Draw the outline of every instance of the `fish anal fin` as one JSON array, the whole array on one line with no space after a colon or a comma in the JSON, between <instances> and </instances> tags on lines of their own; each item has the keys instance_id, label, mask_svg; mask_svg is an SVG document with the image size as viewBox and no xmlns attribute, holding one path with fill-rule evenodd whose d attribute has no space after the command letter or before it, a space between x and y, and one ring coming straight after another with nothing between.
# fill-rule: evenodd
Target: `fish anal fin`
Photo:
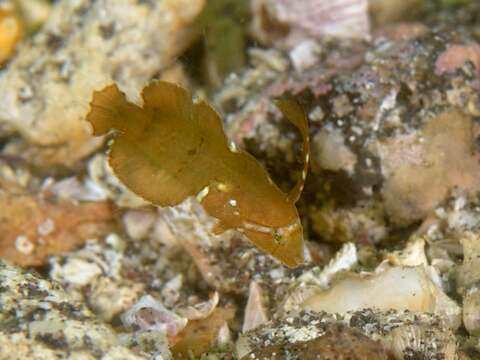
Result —
<instances>
[{"instance_id":1,"label":"fish anal fin","mask_svg":"<svg viewBox=\"0 0 480 360\"><path fill-rule=\"evenodd\" d=\"M212 227L211 232L215 235L220 235L230 229L226 224L221 221L219 221Z\"/></svg>"}]
</instances>

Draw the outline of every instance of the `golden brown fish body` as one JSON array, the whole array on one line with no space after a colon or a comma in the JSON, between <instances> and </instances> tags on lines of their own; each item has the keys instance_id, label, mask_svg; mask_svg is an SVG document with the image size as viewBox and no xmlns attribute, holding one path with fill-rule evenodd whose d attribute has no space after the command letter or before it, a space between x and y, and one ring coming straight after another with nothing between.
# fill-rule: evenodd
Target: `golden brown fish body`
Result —
<instances>
[{"instance_id":1,"label":"golden brown fish body","mask_svg":"<svg viewBox=\"0 0 480 360\"><path fill-rule=\"evenodd\" d=\"M233 228L244 234L261 249L268 252L289 266L294 266L303 262L303 233L296 207L292 202L288 200L286 194L281 191L263 176L257 177L254 181L246 182L241 181L235 182L218 181L210 185L197 197L209 214L220 220L218 228L223 229ZM258 164L260 171L266 171ZM242 170L236 173L242 174Z\"/></svg>"},{"instance_id":2,"label":"golden brown fish body","mask_svg":"<svg viewBox=\"0 0 480 360\"><path fill-rule=\"evenodd\" d=\"M221 118L205 101L193 102L188 91L174 84L159 81L150 83L142 92L144 102L143 109L129 102L114 84L94 94L87 120L92 124L95 135L101 135L113 130L115 139L111 147L109 162L118 178L130 189L152 203L162 206L174 206L195 195L208 214L219 220L217 230L235 229L243 233L260 248L274 256L287 265L292 267L303 263L303 233L295 203L302 189L308 163L308 130L305 116L297 103L290 99L280 100L277 104L290 121L300 129L304 138L305 165L302 178L289 194L284 193L275 185L259 162L249 154L230 146L224 134Z\"/></svg>"}]
</instances>

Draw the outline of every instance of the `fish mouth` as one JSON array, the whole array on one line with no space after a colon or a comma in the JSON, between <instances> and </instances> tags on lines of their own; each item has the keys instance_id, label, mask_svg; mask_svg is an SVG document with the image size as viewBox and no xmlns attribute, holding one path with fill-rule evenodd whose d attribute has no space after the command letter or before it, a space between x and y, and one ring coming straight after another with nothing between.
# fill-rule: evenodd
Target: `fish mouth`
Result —
<instances>
[{"instance_id":1,"label":"fish mouth","mask_svg":"<svg viewBox=\"0 0 480 360\"><path fill-rule=\"evenodd\" d=\"M277 259L287 266L292 268L302 264L304 261L304 250L303 229L299 220L297 220L289 224L281 227L276 227L266 226L249 222L243 224L238 230L243 233L249 238L254 241L257 246Z\"/></svg>"}]
</instances>

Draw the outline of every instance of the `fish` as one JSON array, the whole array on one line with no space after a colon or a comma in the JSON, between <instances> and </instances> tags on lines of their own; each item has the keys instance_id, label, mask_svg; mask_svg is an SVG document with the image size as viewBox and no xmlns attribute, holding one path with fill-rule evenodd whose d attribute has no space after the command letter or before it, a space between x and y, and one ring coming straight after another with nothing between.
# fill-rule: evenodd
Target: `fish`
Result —
<instances>
[{"instance_id":1,"label":"fish","mask_svg":"<svg viewBox=\"0 0 480 360\"><path fill-rule=\"evenodd\" d=\"M309 149L308 120L300 105L293 97L285 96L276 100L275 104L284 115L300 132L303 138L303 151L304 165L301 177L289 192L284 192L273 182L268 173L258 160L247 152L233 145L225 135L222 118L205 100L193 100L190 92L181 86L164 81L154 80L142 90L143 107L128 101L115 83L99 91L94 92L86 119L91 125L95 136L111 135L112 139L109 151L109 163L114 173L125 186L144 199L159 207L170 207L178 205L190 197L195 197L209 215L218 220L213 233L217 234L233 229L243 234L259 248L289 267L296 267L304 262L304 241L302 224L295 205L303 189L309 165Z\"/></svg>"}]
</instances>

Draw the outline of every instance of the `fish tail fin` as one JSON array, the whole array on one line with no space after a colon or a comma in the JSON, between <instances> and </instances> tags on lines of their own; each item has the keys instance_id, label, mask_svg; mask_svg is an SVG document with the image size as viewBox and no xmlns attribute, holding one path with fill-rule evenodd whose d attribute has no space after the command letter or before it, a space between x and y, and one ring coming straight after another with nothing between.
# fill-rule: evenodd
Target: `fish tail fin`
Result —
<instances>
[{"instance_id":1,"label":"fish tail fin","mask_svg":"<svg viewBox=\"0 0 480 360\"><path fill-rule=\"evenodd\" d=\"M113 129L129 135L134 135L144 128L148 119L142 109L136 105L128 101L124 93L120 91L117 85L113 84L99 91L95 91L90 105L90 111L85 118L93 126L93 135L97 136L106 134Z\"/></svg>"}]
</instances>

